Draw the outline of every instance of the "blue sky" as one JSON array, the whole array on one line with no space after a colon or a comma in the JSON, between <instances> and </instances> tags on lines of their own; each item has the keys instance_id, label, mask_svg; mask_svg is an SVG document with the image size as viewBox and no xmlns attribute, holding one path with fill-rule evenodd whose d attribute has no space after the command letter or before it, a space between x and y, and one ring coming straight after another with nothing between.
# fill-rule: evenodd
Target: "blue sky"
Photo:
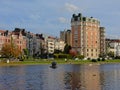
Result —
<instances>
[{"instance_id":1,"label":"blue sky","mask_svg":"<svg viewBox=\"0 0 120 90\"><path fill-rule=\"evenodd\" d=\"M106 28L106 35L112 37L120 37L120 22L119 24L120 18L120 0L0 0L0 29L5 30L15 30L13 29L17 27L20 28L24 28L28 31L35 33L43 33L56 36L59 36L59 32L64 30L65 29L69 29L71 28L70 21L73 13L77 13L75 14L82 13L83 15L84 16L91 17L91 16L98 19L101 23L101 27L102 26Z\"/></svg>"}]
</instances>

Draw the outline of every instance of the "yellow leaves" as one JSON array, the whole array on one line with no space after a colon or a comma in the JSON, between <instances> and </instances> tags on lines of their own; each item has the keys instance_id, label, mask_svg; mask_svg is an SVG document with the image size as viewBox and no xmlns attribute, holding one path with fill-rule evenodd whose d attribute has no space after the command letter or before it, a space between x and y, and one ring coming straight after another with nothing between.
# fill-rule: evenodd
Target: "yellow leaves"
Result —
<instances>
[{"instance_id":1,"label":"yellow leaves","mask_svg":"<svg viewBox=\"0 0 120 90\"><path fill-rule=\"evenodd\" d=\"M4 43L1 51L1 55L5 57L9 57L7 58L12 57L16 57L14 58L20 57L18 56L22 53L21 52L17 45L15 45L12 43L5 43L5 45Z\"/></svg>"}]
</instances>

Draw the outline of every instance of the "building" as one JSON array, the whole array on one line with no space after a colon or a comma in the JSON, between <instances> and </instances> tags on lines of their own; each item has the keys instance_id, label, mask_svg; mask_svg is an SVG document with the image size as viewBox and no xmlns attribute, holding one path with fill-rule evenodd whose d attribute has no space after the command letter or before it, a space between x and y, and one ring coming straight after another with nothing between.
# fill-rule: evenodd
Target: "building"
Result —
<instances>
[{"instance_id":1,"label":"building","mask_svg":"<svg viewBox=\"0 0 120 90\"><path fill-rule=\"evenodd\" d=\"M16 27L14 31L12 31L11 36L13 40L14 44L16 44L21 51L23 52L23 49L26 49L26 39L23 33L24 29L23 28L23 32L22 30L18 31L17 32L18 29Z\"/></svg>"},{"instance_id":2,"label":"building","mask_svg":"<svg viewBox=\"0 0 120 90\"><path fill-rule=\"evenodd\" d=\"M41 37L41 34L36 34L29 32L25 31L25 29L18 28L15 28L14 32L13 30L14 35L15 33L14 38L16 34L19 34L19 36L22 35L26 41L26 43L24 44L26 47L27 50L28 48L29 56L39 56L41 53L41 42L43 41L40 41L44 38ZM21 39L19 38L18 38L19 40ZM23 44L23 41L22 42Z\"/></svg>"},{"instance_id":3,"label":"building","mask_svg":"<svg viewBox=\"0 0 120 90\"><path fill-rule=\"evenodd\" d=\"M50 36L48 36L47 41L47 53L49 54L53 54L54 53L55 45L55 38Z\"/></svg>"},{"instance_id":4,"label":"building","mask_svg":"<svg viewBox=\"0 0 120 90\"><path fill-rule=\"evenodd\" d=\"M0 30L0 51L2 48L4 43L6 43L10 42L10 37L9 39L8 34L6 30Z\"/></svg>"},{"instance_id":5,"label":"building","mask_svg":"<svg viewBox=\"0 0 120 90\"><path fill-rule=\"evenodd\" d=\"M26 43L27 47L28 51L29 51L29 55L32 56L39 56L45 52L45 50L44 43L45 45L44 39L42 35L43 34L35 34L30 32L26 32L27 45Z\"/></svg>"},{"instance_id":6,"label":"building","mask_svg":"<svg viewBox=\"0 0 120 90\"><path fill-rule=\"evenodd\" d=\"M106 50L105 37L105 28L104 27L100 27L100 56L103 57L106 55Z\"/></svg>"},{"instance_id":7,"label":"building","mask_svg":"<svg viewBox=\"0 0 120 90\"><path fill-rule=\"evenodd\" d=\"M106 52L107 54L111 52L113 52L114 56L114 57L119 56L120 56L120 39L106 39L106 49L107 51Z\"/></svg>"},{"instance_id":8,"label":"building","mask_svg":"<svg viewBox=\"0 0 120 90\"><path fill-rule=\"evenodd\" d=\"M15 30L13 31L4 30L0 30L0 50L1 50L4 44L7 43L12 43L17 46L17 49L18 47L21 51L22 52L24 51L22 50L26 48L26 40L23 34L21 33L23 32L19 32Z\"/></svg>"},{"instance_id":9,"label":"building","mask_svg":"<svg viewBox=\"0 0 120 90\"><path fill-rule=\"evenodd\" d=\"M60 39L66 42L66 30L62 31L60 31Z\"/></svg>"},{"instance_id":10,"label":"building","mask_svg":"<svg viewBox=\"0 0 120 90\"><path fill-rule=\"evenodd\" d=\"M56 38L55 43L55 49L63 52L64 51L65 43L64 41L58 38Z\"/></svg>"},{"instance_id":11,"label":"building","mask_svg":"<svg viewBox=\"0 0 120 90\"><path fill-rule=\"evenodd\" d=\"M75 49L79 54L83 55L87 58L98 58L100 53L100 31L99 33L100 27L100 21L99 21L96 19L92 17L88 18L88 17L81 16L83 15L80 13L78 15L74 14L73 15L71 19L71 25L72 41L72 45L71 45L73 49Z\"/></svg>"},{"instance_id":12,"label":"building","mask_svg":"<svg viewBox=\"0 0 120 90\"><path fill-rule=\"evenodd\" d=\"M40 55L44 53L44 39L43 34L36 34L36 45L33 45L36 47L35 52L36 53L38 54L36 55Z\"/></svg>"},{"instance_id":13,"label":"building","mask_svg":"<svg viewBox=\"0 0 120 90\"><path fill-rule=\"evenodd\" d=\"M69 30L60 31L60 39L63 40L66 44L71 45L71 30L67 29Z\"/></svg>"}]
</instances>

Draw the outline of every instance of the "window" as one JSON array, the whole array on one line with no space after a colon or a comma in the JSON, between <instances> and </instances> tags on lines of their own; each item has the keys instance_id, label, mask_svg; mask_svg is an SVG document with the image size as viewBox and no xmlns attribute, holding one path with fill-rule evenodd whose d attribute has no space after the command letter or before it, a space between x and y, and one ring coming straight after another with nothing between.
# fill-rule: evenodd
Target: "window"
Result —
<instances>
[{"instance_id":1,"label":"window","mask_svg":"<svg viewBox=\"0 0 120 90\"><path fill-rule=\"evenodd\" d=\"M93 56L93 53L90 55Z\"/></svg>"},{"instance_id":2,"label":"window","mask_svg":"<svg viewBox=\"0 0 120 90\"><path fill-rule=\"evenodd\" d=\"M88 52L87 55L88 56L89 56Z\"/></svg>"},{"instance_id":3,"label":"window","mask_svg":"<svg viewBox=\"0 0 120 90\"><path fill-rule=\"evenodd\" d=\"M74 34L78 34L78 31L76 30L75 29Z\"/></svg>"},{"instance_id":4,"label":"window","mask_svg":"<svg viewBox=\"0 0 120 90\"><path fill-rule=\"evenodd\" d=\"M90 50L93 52L93 49Z\"/></svg>"},{"instance_id":5,"label":"window","mask_svg":"<svg viewBox=\"0 0 120 90\"><path fill-rule=\"evenodd\" d=\"M75 44L76 43L79 41L75 40Z\"/></svg>"},{"instance_id":6,"label":"window","mask_svg":"<svg viewBox=\"0 0 120 90\"><path fill-rule=\"evenodd\" d=\"M97 48L96 51L97 53Z\"/></svg>"},{"instance_id":7,"label":"window","mask_svg":"<svg viewBox=\"0 0 120 90\"><path fill-rule=\"evenodd\" d=\"M90 49L87 49L87 53L89 50Z\"/></svg>"},{"instance_id":8,"label":"window","mask_svg":"<svg viewBox=\"0 0 120 90\"><path fill-rule=\"evenodd\" d=\"M8 39L8 42L10 42L10 39Z\"/></svg>"}]
</instances>

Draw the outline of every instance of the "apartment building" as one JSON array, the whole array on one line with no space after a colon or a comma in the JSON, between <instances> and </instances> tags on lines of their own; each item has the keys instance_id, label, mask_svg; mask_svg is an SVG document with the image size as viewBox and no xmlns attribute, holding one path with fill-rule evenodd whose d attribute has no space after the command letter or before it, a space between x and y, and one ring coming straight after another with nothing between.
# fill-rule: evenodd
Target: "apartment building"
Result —
<instances>
[{"instance_id":1,"label":"apartment building","mask_svg":"<svg viewBox=\"0 0 120 90\"><path fill-rule=\"evenodd\" d=\"M25 37L22 32L23 31L17 32L16 28L14 31L13 30L11 34L14 44L16 44L21 51L23 51L23 49L26 49L26 41Z\"/></svg>"},{"instance_id":2,"label":"apartment building","mask_svg":"<svg viewBox=\"0 0 120 90\"><path fill-rule=\"evenodd\" d=\"M63 52L64 51L65 43L64 41L58 38L56 38L55 41L55 49L58 50L62 51Z\"/></svg>"},{"instance_id":3,"label":"apartment building","mask_svg":"<svg viewBox=\"0 0 120 90\"><path fill-rule=\"evenodd\" d=\"M105 37L105 28L104 27L100 27L100 56L103 57L106 55L106 50Z\"/></svg>"},{"instance_id":4,"label":"apartment building","mask_svg":"<svg viewBox=\"0 0 120 90\"><path fill-rule=\"evenodd\" d=\"M47 53L49 54L53 54L54 53L55 45L55 38L50 36L48 36L47 41Z\"/></svg>"},{"instance_id":5,"label":"apartment building","mask_svg":"<svg viewBox=\"0 0 120 90\"><path fill-rule=\"evenodd\" d=\"M10 40L10 37L8 40L5 36L5 32L7 31L3 30L0 30L0 51L2 48L4 43Z\"/></svg>"},{"instance_id":6,"label":"apartment building","mask_svg":"<svg viewBox=\"0 0 120 90\"><path fill-rule=\"evenodd\" d=\"M114 57L119 56L120 56L120 40L118 39L106 39L106 53L113 52L114 53Z\"/></svg>"},{"instance_id":7,"label":"apartment building","mask_svg":"<svg viewBox=\"0 0 120 90\"><path fill-rule=\"evenodd\" d=\"M18 28L16 28L12 31L4 30L0 30L0 50L1 50L4 43L8 43L12 42L16 45L17 45L20 50L23 51L23 49L28 49L29 55L30 56L39 56L45 54L53 54L55 49L63 51L64 49L65 44L64 41L54 37L42 34L36 34L29 32L24 29Z\"/></svg>"},{"instance_id":8,"label":"apartment building","mask_svg":"<svg viewBox=\"0 0 120 90\"><path fill-rule=\"evenodd\" d=\"M43 43L44 53L53 54L55 49L57 50L64 51L65 42L62 40L56 37L51 36L43 35L44 39L44 45Z\"/></svg>"},{"instance_id":9,"label":"apartment building","mask_svg":"<svg viewBox=\"0 0 120 90\"><path fill-rule=\"evenodd\" d=\"M71 30L67 29L69 30L60 31L60 39L63 40L66 44L71 45Z\"/></svg>"},{"instance_id":10,"label":"apartment building","mask_svg":"<svg viewBox=\"0 0 120 90\"><path fill-rule=\"evenodd\" d=\"M17 45L20 50L23 51L23 49L27 48L26 47L26 40L20 31L19 33L14 31L11 32L7 30L0 30L0 50L1 50L4 43L11 43L12 42L16 45Z\"/></svg>"},{"instance_id":11,"label":"apartment building","mask_svg":"<svg viewBox=\"0 0 120 90\"><path fill-rule=\"evenodd\" d=\"M79 13L78 15L74 14L73 15L71 19L71 27L72 41L72 45L71 45L73 49L75 49L79 54L83 55L87 58L98 58L100 53L100 31L99 33L100 25L100 21L92 17L88 18L90 17L85 17L81 15L83 14Z\"/></svg>"}]
</instances>

